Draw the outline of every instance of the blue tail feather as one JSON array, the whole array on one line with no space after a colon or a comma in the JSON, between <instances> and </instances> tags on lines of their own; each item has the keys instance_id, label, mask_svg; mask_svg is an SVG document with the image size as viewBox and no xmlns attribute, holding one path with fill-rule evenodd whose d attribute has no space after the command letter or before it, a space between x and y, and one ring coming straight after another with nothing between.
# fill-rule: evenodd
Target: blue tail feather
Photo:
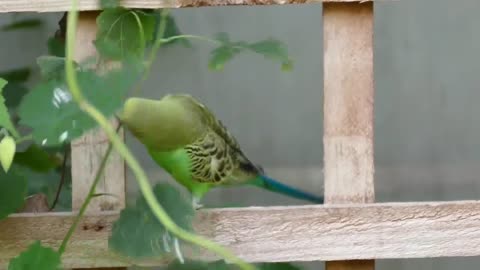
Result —
<instances>
[{"instance_id":1,"label":"blue tail feather","mask_svg":"<svg viewBox=\"0 0 480 270\"><path fill-rule=\"evenodd\" d=\"M325 203L323 197L317 196L300 190L282 183L269 177L264 175L260 175L258 179L261 180L256 184L268 190L279 193L302 200L306 200L314 203L321 204Z\"/></svg>"}]
</instances>

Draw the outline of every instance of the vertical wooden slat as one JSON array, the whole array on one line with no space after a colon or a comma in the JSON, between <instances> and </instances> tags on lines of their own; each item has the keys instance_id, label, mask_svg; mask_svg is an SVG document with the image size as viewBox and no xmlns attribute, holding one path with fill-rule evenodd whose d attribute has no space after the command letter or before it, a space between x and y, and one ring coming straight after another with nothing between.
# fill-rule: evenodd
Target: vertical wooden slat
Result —
<instances>
[{"instance_id":1,"label":"vertical wooden slat","mask_svg":"<svg viewBox=\"0 0 480 270\"><path fill-rule=\"evenodd\" d=\"M373 116L374 95L373 72L373 3L324 3L323 8L324 50L324 135L325 203L367 203L374 202ZM370 270L375 268L375 261L332 261L326 263L326 270Z\"/></svg>"},{"instance_id":2,"label":"vertical wooden slat","mask_svg":"<svg viewBox=\"0 0 480 270\"><path fill-rule=\"evenodd\" d=\"M93 181L104 154L108 146L108 140L106 136L99 128L90 132L84 136L72 142L72 185L73 191L72 200L72 208L79 209L84 200ZM97 193L108 193L113 196L102 196L94 198L90 204L88 210L95 211L122 209L125 205L125 181L126 175L124 162L117 153L113 151L108 161L107 167L97 188ZM91 56L95 56L96 52L93 42L95 39L97 27L96 24L96 17L99 12L83 12L80 13L75 46L75 61L81 61ZM119 134L123 137L122 129ZM116 120L111 120L116 125ZM108 91L108 89L103 90Z\"/></svg>"},{"instance_id":3,"label":"vertical wooden slat","mask_svg":"<svg viewBox=\"0 0 480 270\"><path fill-rule=\"evenodd\" d=\"M73 210L78 210L83 202L94 179L99 166L108 146L108 140L105 134L99 128L72 142L72 204ZM114 150L108 160L108 162L101 180L96 190L97 193L107 193L111 195L107 196L101 196L93 198L86 212L92 212L108 210L118 210L124 208L125 204L125 183L126 177L124 161ZM97 30L96 19L98 12L80 12L79 17L75 46L75 60L79 62L97 54L93 43ZM123 139L123 130L120 130L120 134ZM125 268L108 268L111 269L127 269ZM113 121L116 126L117 121Z\"/></svg>"}]
</instances>

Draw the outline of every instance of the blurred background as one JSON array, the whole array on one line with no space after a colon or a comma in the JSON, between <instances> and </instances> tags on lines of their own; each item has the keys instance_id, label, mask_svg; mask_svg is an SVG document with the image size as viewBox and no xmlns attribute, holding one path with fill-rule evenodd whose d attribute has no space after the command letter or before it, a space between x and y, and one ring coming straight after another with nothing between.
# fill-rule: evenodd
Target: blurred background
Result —
<instances>
[{"instance_id":1,"label":"blurred background","mask_svg":"<svg viewBox=\"0 0 480 270\"><path fill-rule=\"evenodd\" d=\"M478 199L480 195L480 183L478 173L480 169L480 108L476 104L480 97L480 63L477 50L480 46L480 2L476 0L404 0L375 3L375 189L377 202ZM207 69L211 44L192 41L192 48L173 46L162 49L141 96L159 98L166 94L183 92L193 94L214 111L237 138L244 151L254 162L262 164L268 174L282 181L321 194L323 189L322 105L323 101L322 8L319 4L302 5L257 7L219 7L173 10L173 14L182 33L212 36L219 32L227 32L233 40L256 41L271 37L285 42L295 65L291 72L281 72L279 64L250 53L242 54L226 65L222 72L214 72ZM0 70L34 64L37 57L47 52L46 41L55 31L61 14L1 14L0 24L10 23L13 18L33 17L45 19L46 24L39 29L0 33ZM253 188L235 188L212 191L203 202L208 206L294 205L302 202ZM377 260L377 269L437 269L478 269L480 258L445 258L441 259ZM128 143L153 181L170 181L170 177L154 164L142 146L131 137L127 136ZM138 186L130 173L128 183L128 201L135 200ZM311 269L323 269L323 262L304 263Z\"/></svg>"}]
</instances>

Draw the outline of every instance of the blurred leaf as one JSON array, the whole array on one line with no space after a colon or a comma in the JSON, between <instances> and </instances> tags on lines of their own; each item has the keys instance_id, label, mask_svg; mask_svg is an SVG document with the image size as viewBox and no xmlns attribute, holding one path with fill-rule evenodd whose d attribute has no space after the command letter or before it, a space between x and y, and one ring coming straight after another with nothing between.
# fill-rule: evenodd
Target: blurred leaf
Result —
<instances>
[{"instance_id":1,"label":"blurred leaf","mask_svg":"<svg viewBox=\"0 0 480 270\"><path fill-rule=\"evenodd\" d=\"M230 44L226 44L219 47L215 49L211 52L211 57L209 63L209 68L213 69L214 70L221 70L223 69L225 64L229 61L236 55L240 53L244 48L231 46Z\"/></svg>"},{"instance_id":2,"label":"blurred leaf","mask_svg":"<svg viewBox=\"0 0 480 270\"><path fill-rule=\"evenodd\" d=\"M56 270L61 268L60 254L51 248L42 246L38 240L29 246L27 250L21 253L16 257L10 260L8 270L39 270L37 269L46 270Z\"/></svg>"},{"instance_id":3,"label":"blurred leaf","mask_svg":"<svg viewBox=\"0 0 480 270\"><path fill-rule=\"evenodd\" d=\"M228 34L229 33L223 32L221 32L216 34L216 40L221 41L219 42L227 44L232 43L230 42L230 38Z\"/></svg>"},{"instance_id":4,"label":"blurred leaf","mask_svg":"<svg viewBox=\"0 0 480 270\"><path fill-rule=\"evenodd\" d=\"M264 56L265 57L272 60L279 60L282 64L282 70L290 70L292 66L292 62L289 58L286 46L282 43L276 40L268 39L269 40L260 41L249 45L248 47L253 51Z\"/></svg>"},{"instance_id":5,"label":"blurred leaf","mask_svg":"<svg viewBox=\"0 0 480 270\"><path fill-rule=\"evenodd\" d=\"M7 217L8 215L17 211L23 204L27 189L27 180L20 171L18 167L14 165L10 169L7 173L0 169L0 220Z\"/></svg>"},{"instance_id":6,"label":"blurred leaf","mask_svg":"<svg viewBox=\"0 0 480 270\"><path fill-rule=\"evenodd\" d=\"M11 113L13 113L15 108L19 105L23 97L29 90L24 84L20 83L11 83L9 82L5 87L3 90L3 95L5 99L5 105L10 109Z\"/></svg>"},{"instance_id":7,"label":"blurred leaf","mask_svg":"<svg viewBox=\"0 0 480 270\"><path fill-rule=\"evenodd\" d=\"M104 57L108 59L117 60L121 59L124 55L124 51L122 50L121 46L118 45L119 42L114 40L103 38L105 39L98 39L95 41L95 45L99 53ZM129 54L128 57L132 57Z\"/></svg>"},{"instance_id":8,"label":"blurred leaf","mask_svg":"<svg viewBox=\"0 0 480 270\"><path fill-rule=\"evenodd\" d=\"M19 108L20 123L33 129L32 133L34 141L43 146L52 146L62 144L80 136L85 132L96 126L96 122L83 112L73 100L70 92L65 81L56 78L46 82L42 82L25 96ZM90 70L81 70L77 72L77 79L84 95L89 101L94 106L107 117L112 116L115 111L121 107L124 97L127 92L134 84L140 75L138 67L126 64L120 69L113 70L101 76Z\"/></svg>"},{"instance_id":9,"label":"blurred leaf","mask_svg":"<svg viewBox=\"0 0 480 270\"><path fill-rule=\"evenodd\" d=\"M8 82L4 79L2 78L0 78L0 89L3 89Z\"/></svg>"},{"instance_id":10,"label":"blurred leaf","mask_svg":"<svg viewBox=\"0 0 480 270\"><path fill-rule=\"evenodd\" d=\"M47 172L55 168L56 168L62 164L62 160L54 155L51 154L41 148L36 144L32 144L23 152L18 152L15 154L14 163L27 167L37 172Z\"/></svg>"},{"instance_id":11,"label":"blurred leaf","mask_svg":"<svg viewBox=\"0 0 480 270\"><path fill-rule=\"evenodd\" d=\"M65 45L63 41L58 38L54 37L50 37L47 42L48 52L51 55L59 57L65 57Z\"/></svg>"},{"instance_id":12,"label":"blurred leaf","mask_svg":"<svg viewBox=\"0 0 480 270\"><path fill-rule=\"evenodd\" d=\"M0 78L6 79L5 80L9 83L23 83L27 81L31 74L31 69L28 67L23 67L25 68L20 68L2 72L0 72Z\"/></svg>"},{"instance_id":13,"label":"blurred leaf","mask_svg":"<svg viewBox=\"0 0 480 270\"><path fill-rule=\"evenodd\" d=\"M0 78L4 78L8 83L3 90L3 95L5 99L5 103L8 108L13 108L17 106L20 102L23 96L28 92L28 88L23 85L29 78L32 70L28 67L23 68L16 69L5 71L0 73Z\"/></svg>"},{"instance_id":14,"label":"blurred leaf","mask_svg":"<svg viewBox=\"0 0 480 270\"><path fill-rule=\"evenodd\" d=\"M1 78L0 79L0 127L3 127L7 129L14 137L18 138L20 136L19 135L10 118L10 115L7 108L5 104L5 99L4 99L2 91L5 86L8 82Z\"/></svg>"},{"instance_id":15,"label":"blurred leaf","mask_svg":"<svg viewBox=\"0 0 480 270\"><path fill-rule=\"evenodd\" d=\"M220 46L215 49L211 52L211 57L209 63L209 68L215 70L222 70L225 64L235 56L244 51L248 50L262 55L268 59L280 61L282 70L285 71L291 70L293 66L293 62L289 59L286 47L284 44L279 41L273 39L269 39L249 44L245 42L231 42L228 34L224 33L217 34L216 40L220 42Z\"/></svg>"},{"instance_id":16,"label":"blurred leaf","mask_svg":"<svg viewBox=\"0 0 480 270\"><path fill-rule=\"evenodd\" d=\"M120 2L120 0L100 0L100 5L102 9L113 8L115 8L119 6Z\"/></svg>"},{"instance_id":17,"label":"blurred leaf","mask_svg":"<svg viewBox=\"0 0 480 270\"><path fill-rule=\"evenodd\" d=\"M232 43L227 33L221 32L216 35L216 39L222 44L218 48L214 49L211 53L211 57L209 63L209 68L215 70L222 70L225 64L229 61L236 55L240 53L244 49L247 44L243 42L237 43Z\"/></svg>"},{"instance_id":18,"label":"blurred leaf","mask_svg":"<svg viewBox=\"0 0 480 270\"><path fill-rule=\"evenodd\" d=\"M5 136L0 142L0 163L6 173L8 171L12 163L15 153L16 145L15 141L12 137L8 136Z\"/></svg>"},{"instance_id":19,"label":"blurred leaf","mask_svg":"<svg viewBox=\"0 0 480 270\"><path fill-rule=\"evenodd\" d=\"M37 58L37 64L39 67L43 78L47 80L49 79L56 78L62 78L63 76L65 65L65 59L64 57L52 56L41 56Z\"/></svg>"},{"instance_id":20,"label":"blurred leaf","mask_svg":"<svg viewBox=\"0 0 480 270\"><path fill-rule=\"evenodd\" d=\"M112 234L109 240L109 248L126 256L134 258L165 256L173 247L172 237L168 234L164 227L153 214L141 194L136 202L135 206L128 207L121 211L120 217L114 224L112 230ZM186 230L192 230L191 223L194 213L192 206L190 197L184 197L179 191L169 184L157 184L154 188L154 194L161 205L176 224Z\"/></svg>"},{"instance_id":21,"label":"blurred leaf","mask_svg":"<svg viewBox=\"0 0 480 270\"><path fill-rule=\"evenodd\" d=\"M116 60L124 58L138 58L143 56L144 50L149 42L153 40L154 35L155 17L143 12L139 12L132 10L122 8L106 9L97 17L98 33L96 38L95 45L100 54L105 57ZM141 39L141 28L143 28L144 40ZM142 27L140 28L139 22Z\"/></svg>"},{"instance_id":22,"label":"blurred leaf","mask_svg":"<svg viewBox=\"0 0 480 270\"><path fill-rule=\"evenodd\" d=\"M21 29L26 29L37 28L43 25L43 21L39 19L35 18L30 18L32 19L26 19L14 22L11 23L6 25L1 28L4 31L9 31Z\"/></svg>"}]
</instances>

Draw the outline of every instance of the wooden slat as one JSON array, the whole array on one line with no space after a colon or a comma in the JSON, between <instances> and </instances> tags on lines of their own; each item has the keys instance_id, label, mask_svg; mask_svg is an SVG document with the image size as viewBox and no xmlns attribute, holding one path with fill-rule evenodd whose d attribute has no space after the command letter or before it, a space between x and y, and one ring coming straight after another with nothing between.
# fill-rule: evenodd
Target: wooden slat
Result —
<instances>
[{"instance_id":1,"label":"wooden slat","mask_svg":"<svg viewBox=\"0 0 480 270\"><path fill-rule=\"evenodd\" d=\"M472 256L480 256L480 201L458 201L452 202L384 203L357 205L321 205L286 207L260 207L202 210L196 218L195 225L197 232L227 246L242 258L252 262L335 260L346 260ZM24 213L14 215L0 222L0 269L5 269L7 261L37 239L50 246L58 246L72 222L72 213L44 213L40 214ZM124 266L129 264L125 261L117 261L118 257L108 251L107 240L111 231L112 224L118 217L118 213L109 211L95 216L87 216L82 222L73 237L70 247L64 256L65 267L91 267ZM144 264L153 265L161 263L153 261Z\"/></svg>"},{"instance_id":2,"label":"wooden slat","mask_svg":"<svg viewBox=\"0 0 480 270\"><path fill-rule=\"evenodd\" d=\"M372 0L293 0L122 0L122 6L129 8L143 8L147 9L170 8L196 7L207 6L220 6L253 5L277 5L294 4L332 2L368 2ZM68 11L71 7L71 0L0 0L0 13L5 12L53 12ZM84 11L101 9L98 4L100 0L80 0L79 9ZM396 1L394 0L376 0L379 1Z\"/></svg>"},{"instance_id":3,"label":"wooden slat","mask_svg":"<svg viewBox=\"0 0 480 270\"><path fill-rule=\"evenodd\" d=\"M73 141L71 153L72 161L72 209L79 209L85 199L99 167L102 159L108 146L108 139L104 132L99 129L95 129L82 137ZM125 183L126 177L125 164L123 160L116 151L113 151L109 159L101 180L96 189L97 193L108 193L112 196L102 196L93 198L89 206L88 211L116 210L123 209L125 205ZM99 12L80 12L77 30L75 48L75 60L79 62L96 55L96 50L93 44L96 36L96 18ZM105 63L101 68L108 68ZM122 129L119 134L123 137ZM112 122L117 125L116 120ZM113 65L112 62L107 65Z\"/></svg>"},{"instance_id":4,"label":"wooden slat","mask_svg":"<svg viewBox=\"0 0 480 270\"><path fill-rule=\"evenodd\" d=\"M89 192L90 187L94 180L102 160L108 147L109 142L105 133L99 128L88 133L82 137L72 142L72 209L79 210ZM116 151L112 151L101 179L96 188L96 193L106 193L110 195L106 196L101 196L93 198L88 207L87 212L96 212L108 210L119 210L125 208L125 187L126 177L125 162ZM74 57L76 61L80 62L97 54L93 41L96 39L97 28L96 19L99 13L98 11L88 11L86 12L80 12L77 26ZM111 62L107 63L102 63L97 68L100 73L116 64ZM127 268L116 268L111 270L123 270ZM117 121L112 120L113 124L118 125ZM121 130L119 135L123 137L123 130ZM69 249L75 248L68 245ZM102 89L107 92L110 89ZM74 268L80 270L80 268Z\"/></svg>"},{"instance_id":5,"label":"wooden slat","mask_svg":"<svg viewBox=\"0 0 480 270\"><path fill-rule=\"evenodd\" d=\"M360 5L349 3L327 3L323 5L324 53L324 133L325 203L370 203L374 201L373 118L374 89L373 80L373 2ZM375 269L375 261L330 261L326 263L326 270L368 270ZM339 237L333 247L342 245L347 239Z\"/></svg>"},{"instance_id":6,"label":"wooden slat","mask_svg":"<svg viewBox=\"0 0 480 270\"><path fill-rule=\"evenodd\" d=\"M373 145L373 105L374 101L373 76L373 3L359 5L334 3L336 4L324 4L324 141L325 198L328 203L365 203L374 201L374 182Z\"/></svg>"}]
</instances>

